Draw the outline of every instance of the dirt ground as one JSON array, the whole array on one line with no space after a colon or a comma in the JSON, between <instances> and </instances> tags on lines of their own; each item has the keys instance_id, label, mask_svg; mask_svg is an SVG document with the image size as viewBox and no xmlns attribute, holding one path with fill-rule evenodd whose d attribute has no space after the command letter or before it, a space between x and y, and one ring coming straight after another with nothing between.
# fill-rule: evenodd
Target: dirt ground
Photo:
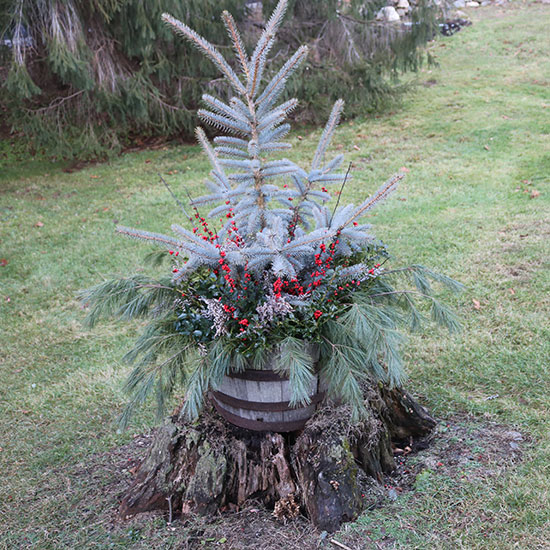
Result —
<instances>
[{"instance_id":1,"label":"dirt ground","mask_svg":"<svg viewBox=\"0 0 550 550\"><path fill-rule=\"evenodd\" d=\"M131 533L143 533L142 539L148 541L147 548L165 547L168 536L178 550L216 548L240 550L281 550L327 548L344 548L331 541L336 540L354 550L361 548L387 548L392 546L391 537L386 541L368 541L368 534L361 532L361 540L355 540L358 535L353 529L334 534L319 533L304 516L284 525L274 519L271 512L252 502L244 509L229 509L214 517L205 518L196 516L178 517L175 510L172 516L158 512L141 515L125 522L118 519L117 508L121 497L130 484L140 462L145 455L152 441L153 433L135 435L130 444L93 457L84 464L75 465L70 472L63 472L59 479L72 479L77 499L85 485L86 504L83 520L110 531L116 539L124 540ZM393 448L398 468L380 484L366 479L363 485L366 511L384 507L422 485L428 472L435 472L457 479L474 482L498 475L522 459L523 452L529 443L528 437L508 427L494 423L474 421L466 417L455 417L441 422L427 439L401 442ZM67 490L66 480L63 489L54 483L48 490Z\"/></svg>"}]
</instances>

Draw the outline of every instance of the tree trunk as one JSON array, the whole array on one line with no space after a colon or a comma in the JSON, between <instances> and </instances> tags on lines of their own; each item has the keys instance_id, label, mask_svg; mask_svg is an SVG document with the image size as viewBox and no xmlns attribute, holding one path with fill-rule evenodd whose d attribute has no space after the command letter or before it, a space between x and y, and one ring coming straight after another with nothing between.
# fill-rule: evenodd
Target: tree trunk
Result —
<instances>
[{"instance_id":1,"label":"tree trunk","mask_svg":"<svg viewBox=\"0 0 550 550\"><path fill-rule=\"evenodd\" d=\"M373 384L364 391L369 413L367 418L358 423L352 423L350 409L344 405L326 404L318 410L301 431L284 435L272 432L254 432L231 425L211 410L205 412L198 423L182 423L175 417L169 419L156 435L149 454L140 467L133 483L122 500L119 513L123 518L154 509L169 509L175 514L197 513L209 514L228 507L240 507L250 499L260 500L267 506L273 508L275 517L286 520L297 516L301 509L319 529L331 532L339 528L341 523L355 519L364 508L377 502L382 491L383 476L395 468L391 444L425 436L432 430L436 423L429 413L406 392L398 389L389 390Z\"/></svg>"}]
</instances>

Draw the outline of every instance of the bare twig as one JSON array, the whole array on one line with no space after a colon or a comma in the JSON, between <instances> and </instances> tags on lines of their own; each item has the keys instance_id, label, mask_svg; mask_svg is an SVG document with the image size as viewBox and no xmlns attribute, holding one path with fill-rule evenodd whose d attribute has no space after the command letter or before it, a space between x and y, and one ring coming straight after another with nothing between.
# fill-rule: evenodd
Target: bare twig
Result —
<instances>
[{"instance_id":1,"label":"bare twig","mask_svg":"<svg viewBox=\"0 0 550 550\"><path fill-rule=\"evenodd\" d=\"M184 206L183 204L178 198L165 180L159 172L158 175L161 181L165 186L173 198L181 209L185 217L187 217L192 223L192 219L186 211Z\"/></svg>"},{"instance_id":2,"label":"bare twig","mask_svg":"<svg viewBox=\"0 0 550 550\"><path fill-rule=\"evenodd\" d=\"M68 96L55 98L50 104L44 107L35 110L31 109L27 109L28 112L38 113L47 111L52 110L57 108L65 102L79 95L83 94L85 90L80 90Z\"/></svg>"},{"instance_id":3,"label":"bare twig","mask_svg":"<svg viewBox=\"0 0 550 550\"><path fill-rule=\"evenodd\" d=\"M171 525L172 523L173 516L172 505L172 495L170 495L165 499L168 501L169 511L168 525Z\"/></svg>"},{"instance_id":4,"label":"bare twig","mask_svg":"<svg viewBox=\"0 0 550 550\"><path fill-rule=\"evenodd\" d=\"M337 201L332 213L329 224L329 228L331 226L333 218L339 205L343 191L348 179L350 171L352 167L352 162L350 162L345 176L341 187L339 193Z\"/></svg>"},{"instance_id":5,"label":"bare twig","mask_svg":"<svg viewBox=\"0 0 550 550\"><path fill-rule=\"evenodd\" d=\"M340 542L335 539L330 539L331 544L340 548L343 550L352 550L351 548L344 544Z\"/></svg>"}]
</instances>

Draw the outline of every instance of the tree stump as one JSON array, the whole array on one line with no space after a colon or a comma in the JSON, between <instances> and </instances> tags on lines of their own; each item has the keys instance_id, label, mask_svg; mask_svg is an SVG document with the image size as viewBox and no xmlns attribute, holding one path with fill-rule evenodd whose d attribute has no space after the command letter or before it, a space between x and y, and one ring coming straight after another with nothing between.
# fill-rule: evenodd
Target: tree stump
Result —
<instances>
[{"instance_id":1,"label":"tree stump","mask_svg":"<svg viewBox=\"0 0 550 550\"><path fill-rule=\"evenodd\" d=\"M395 468L391 443L410 443L410 439L427 436L436 424L432 416L405 391L397 389L389 390L375 384L363 389L369 415L359 423L352 423L350 409L344 405L326 403L318 410L301 431L284 435L272 432L253 432L229 424L213 410L206 411L197 423L183 423L173 416L158 430L149 453L137 471L135 479L123 498L120 508L121 518L127 518L139 513L159 509L169 509L175 514L212 514L218 510L243 506L249 500L260 501L273 509L276 518L287 519L295 518L302 510L319 529L331 532L337 530L342 522L354 520L370 502L368 496L381 492L383 476Z\"/></svg>"}]
</instances>

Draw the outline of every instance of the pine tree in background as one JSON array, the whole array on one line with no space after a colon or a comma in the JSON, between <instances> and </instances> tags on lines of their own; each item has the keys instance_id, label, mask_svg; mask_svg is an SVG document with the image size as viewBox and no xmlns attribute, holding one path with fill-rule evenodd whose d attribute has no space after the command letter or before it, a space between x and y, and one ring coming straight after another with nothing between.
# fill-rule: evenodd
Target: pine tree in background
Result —
<instances>
[{"instance_id":1,"label":"pine tree in background","mask_svg":"<svg viewBox=\"0 0 550 550\"><path fill-rule=\"evenodd\" d=\"M289 4L290 22L281 31L278 51L282 54L303 44L308 44L310 54L304 68L305 78L293 79L287 88L288 97L300 97L302 108L298 119L318 123L326 119L335 100L342 97L346 102L346 116L351 118L380 110L393 103L408 89L407 85L400 82L398 77L408 72L416 72L424 62L431 63L434 61L424 47L438 33L438 19L440 13L435 4L425 0L411 0L411 10L405 23L390 24L375 20L379 9L393 3L386 0L320 0L313 2L306 0L291 0ZM263 0L264 12L269 13L276 4L276 0Z\"/></svg>"},{"instance_id":2,"label":"pine tree in background","mask_svg":"<svg viewBox=\"0 0 550 550\"><path fill-rule=\"evenodd\" d=\"M162 11L169 11L182 20L189 21L203 34L216 42L225 35L219 14L226 8L242 20L245 9L242 0L157 0L153 1L129 0L11 0L3 10L4 35L12 38L12 59L3 86L3 102L8 107L11 123L33 140L34 149L42 148L61 157L88 157L103 156L107 150L117 151L132 138L140 140L152 136L163 136L176 134L191 135L201 95L205 88L217 89L219 72L190 46L175 38L161 21Z\"/></svg>"},{"instance_id":3,"label":"pine tree in background","mask_svg":"<svg viewBox=\"0 0 550 550\"><path fill-rule=\"evenodd\" d=\"M160 22L160 14L165 11L191 26L226 54L231 47L218 17L225 8L233 14L237 22L246 24L243 42L248 46L261 31L262 23L249 19L244 0L125 0L4 0L0 18L0 33L13 39L11 49L4 48L3 56L9 58L2 71L2 100L14 129L24 132L34 147L62 157L85 158L104 156L107 151L117 152L125 144L155 136L192 136L193 122L204 88L222 94L219 70L206 62L189 44L176 40ZM317 122L327 117L335 98L342 97L348 102L348 117L378 109L403 91L403 87L392 81L391 77L417 68L424 57L423 45L434 35L435 11L420 4L412 13L412 26L384 25L372 20L382 0L342 2L338 0L294 0L290 6L294 22L283 32L278 60L302 44L309 44L311 52L303 77L289 82L288 97L296 95L304 99L300 119ZM263 9L271 11L273 2L265 0ZM274 61L273 73L280 68Z\"/></svg>"}]
</instances>

